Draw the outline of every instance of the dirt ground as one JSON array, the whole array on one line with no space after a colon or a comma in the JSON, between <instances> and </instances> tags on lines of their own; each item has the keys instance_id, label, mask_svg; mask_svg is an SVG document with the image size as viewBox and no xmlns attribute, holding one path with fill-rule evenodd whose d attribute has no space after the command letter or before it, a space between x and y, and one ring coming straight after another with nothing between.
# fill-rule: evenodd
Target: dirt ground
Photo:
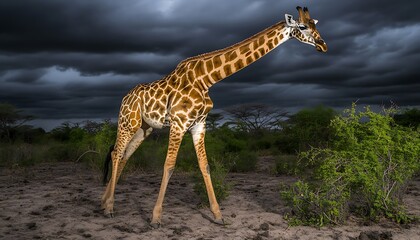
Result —
<instances>
[{"instance_id":1,"label":"dirt ground","mask_svg":"<svg viewBox=\"0 0 420 240\"><path fill-rule=\"evenodd\" d=\"M184 173L175 172L171 179L165 199L161 229L151 229L148 224L158 192L161 177L160 173L137 173L128 175L116 187L115 218L105 218L100 208L100 199L104 188L100 182L100 175L81 164L71 163L55 163L53 164L44 164L22 170L0 169L0 239L312 239L420 239L420 224L398 226L388 221L372 224L363 223L351 217L346 225L340 226L318 228L308 227L289 227L281 215L288 209L279 197L279 183L293 183L293 178L282 176L276 176L263 169L256 173L238 174L229 173L229 181L232 185L230 196L220 204L225 217L231 224L227 226L220 226L212 223L210 209L198 207L199 201L193 190L193 184L190 177ZM409 185L406 195L406 201L411 213L420 215L420 177Z\"/></svg>"}]
</instances>

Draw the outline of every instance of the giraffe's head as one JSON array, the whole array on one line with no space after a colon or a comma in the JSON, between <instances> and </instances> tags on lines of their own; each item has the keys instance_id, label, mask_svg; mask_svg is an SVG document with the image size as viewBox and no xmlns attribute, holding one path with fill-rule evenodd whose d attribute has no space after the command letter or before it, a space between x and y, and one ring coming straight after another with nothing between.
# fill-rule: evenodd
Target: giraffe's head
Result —
<instances>
[{"instance_id":1,"label":"giraffe's head","mask_svg":"<svg viewBox=\"0 0 420 240\"><path fill-rule=\"evenodd\" d=\"M292 29L290 33L292 38L293 37L304 43L309 44L315 47L317 51L323 52L327 52L327 46L316 28L316 23L317 25L318 20L310 18L309 12L307 8L302 8L298 6L297 9L299 13L299 20L294 20L292 15L287 14L285 15L286 21L286 25Z\"/></svg>"}]
</instances>

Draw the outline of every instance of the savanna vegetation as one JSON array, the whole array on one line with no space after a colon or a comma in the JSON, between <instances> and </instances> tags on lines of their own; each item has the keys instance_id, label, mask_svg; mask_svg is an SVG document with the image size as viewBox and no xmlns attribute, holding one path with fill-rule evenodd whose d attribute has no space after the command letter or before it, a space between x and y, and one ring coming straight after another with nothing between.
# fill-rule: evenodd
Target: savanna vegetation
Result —
<instances>
[{"instance_id":1,"label":"savanna vegetation","mask_svg":"<svg viewBox=\"0 0 420 240\"><path fill-rule=\"evenodd\" d=\"M413 220L413 216L407 215L401 200L404 189L411 178L420 171L420 132L418 126L404 121L405 126L397 124L404 114L396 114L395 109L384 109L382 113L375 113L369 107L357 112L355 104L341 115L334 117L330 124L331 138L326 146L313 147L299 153L299 161L301 165L311 170L304 175L307 176L282 192L283 197L289 202L293 209L293 213L289 217L292 223L297 224L317 225L321 226L330 223L342 223L350 213L373 220L378 220L382 216L393 220L398 223L406 223ZM411 114L413 110L406 111Z\"/></svg>"},{"instance_id":2,"label":"savanna vegetation","mask_svg":"<svg viewBox=\"0 0 420 240\"><path fill-rule=\"evenodd\" d=\"M350 213L372 220L385 217L400 223L410 222L414 217L407 215L401 201L402 194L407 183L420 169L420 110L414 108L401 111L394 109L385 109L381 112L373 112L369 108L359 109L354 105L340 114L324 105L305 109L293 114L288 114L282 110L262 105L242 105L227 110L225 114L217 113L210 114L207 120L206 147L217 197L221 201L229 195L230 184L225 180L228 172L248 172L256 170L259 156L272 156L276 163L272 173L293 175L299 179L294 185L281 187L281 197L290 205L291 211L286 216L291 224L319 225L343 223ZM107 120L100 122L87 121L79 123L66 122L48 132L25 124L34 117L26 115L10 104L0 104L0 167L21 168L44 162L72 161L85 163L95 170L100 171L109 148L115 140L117 126L114 122ZM132 156L125 169L125 173L137 170L150 171L160 171L165 159L168 141L168 129L154 131ZM190 174L195 184L195 190L205 204L207 200L204 184L200 175L191 135L186 133L178 155L177 170Z\"/></svg>"}]
</instances>

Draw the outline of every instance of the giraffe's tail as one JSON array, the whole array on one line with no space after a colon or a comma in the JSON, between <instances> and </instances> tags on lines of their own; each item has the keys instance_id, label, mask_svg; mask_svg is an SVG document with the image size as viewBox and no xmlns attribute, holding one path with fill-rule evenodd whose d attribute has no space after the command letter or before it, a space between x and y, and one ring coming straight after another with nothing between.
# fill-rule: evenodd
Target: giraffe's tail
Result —
<instances>
[{"instance_id":1,"label":"giraffe's tail","mask_svg":"<svg viewBox=\"0 0 420 240\"><path fill-rule=\"evenodd\" d=\"M110 166L111 158L111 154L114 149L114 145L111 145L109 149L109 151L107 155L104 163L103 174L103 184L105 185L107 182L108 178L108 174ZM111 167L112 169L112 164Z\"/></svg>"}]
</instances>

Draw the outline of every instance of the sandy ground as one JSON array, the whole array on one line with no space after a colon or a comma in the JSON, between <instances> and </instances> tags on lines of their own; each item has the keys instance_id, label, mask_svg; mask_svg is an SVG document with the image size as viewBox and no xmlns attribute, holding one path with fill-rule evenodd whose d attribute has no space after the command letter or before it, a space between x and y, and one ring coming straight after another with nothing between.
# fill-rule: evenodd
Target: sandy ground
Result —
<instances>
[{"instance_id":1,"label":"sandy ground","mask_svg":"<svg viewBox=\"0 0 420 240\"><path fill-rule=\"evenodd\" d=\"M229 180L232 185L230 196L220 204L225 217L232 225L220 226L211 222L211 212L206 208L198 207L199 201L193 190L193 184L189 175L175 172L170 182L164 204L163 225L160 229L151 229L148 224L157 195L161 176L154 173L139 173L127 175L117 186L115 208L115 219L105 218L100 208L100 199L104 188L100 182L100 175L90 170L82 164L68 163L41 164L24 170L0 169L0 239L364 239L420 239L420 227L417 223L401 227L387 221L374 224L367 224L350 218L347 224L342 226L326 227L319 229L311 227L289 227L281 215L288 209L279 197L279 183L293 183L292 177L276 176L264 170L255 173L239 174L229 173ZM406 202L410 207L410 212L420 216L420 177L409 186L406 195Z\"/></svg>"}]
</instances>

